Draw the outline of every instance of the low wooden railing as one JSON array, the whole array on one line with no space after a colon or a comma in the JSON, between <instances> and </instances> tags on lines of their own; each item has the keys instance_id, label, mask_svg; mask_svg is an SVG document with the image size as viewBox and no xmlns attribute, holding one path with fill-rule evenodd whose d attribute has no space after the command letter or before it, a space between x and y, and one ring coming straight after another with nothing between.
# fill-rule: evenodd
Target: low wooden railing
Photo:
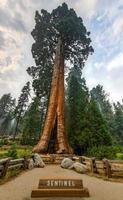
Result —
<instances>
[{"instance_id":1,"label":"low wooden railing","mask_svg":"<svg viewBox=\"0 0 123 200\"><path fill-rule=\"evenodd\" d=\"M69 157L75 161L78 161L86 165L89 172L93 173L94 174L99 174L105 176L109 178L115 176L122 176L123 178L123 161L121 160L107 160L109 159L98 160L95 158L89 158L84 156L74 157L76 156L71 156ZM12 170L21 169L23 170L28 169L28 160L25 156L25 158L17 159L13 160L10 158L1 159L0 162L0 178L4 177L6 174L8 170ZM43 159L46 164L60 164L63 158L63 156L55 155L49 157L52 157L50 158L45 156L45 157L42 156ZM65 155L64 157L66 157Z\"/></svg>"},{"instance_id":2,"label":"low wooden railing","mask_svg":"<svg viewBox=\"0 0 123 200\"><path fill-rule=\"evenodd\" d=\"M89 171L93 173L100 174L108 177L109 178L115 176L122 176L123 178L123 161L121 160L107 160L109 159L98 160L95 158L90 158L83 156L80 157L80 162L86 165L88 170Z\"/></svg>"},{"instance_id":3,"label":"low wooden railing","mask_svg":"<svg viewBox=\"0 0 123 200\"><path fill-rule=\"evenodd\" d=\"M0 162L0 178L6 177L5 176L7 172L7 171L12 170L21 169L25 169L23 170L27 169L27 159L25 158L17 159L13 160L10 158L4 158L6 159L1 159Z\"/></svg>"}]
</instances>

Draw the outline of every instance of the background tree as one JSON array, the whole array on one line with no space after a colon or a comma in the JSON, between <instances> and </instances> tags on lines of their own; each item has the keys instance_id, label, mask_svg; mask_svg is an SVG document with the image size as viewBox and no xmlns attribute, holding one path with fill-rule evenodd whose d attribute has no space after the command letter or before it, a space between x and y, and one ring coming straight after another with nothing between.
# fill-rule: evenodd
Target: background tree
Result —
<instances>
[{"instance_id":1,"label":"background tree","mask_svg":"<svg viewBox=\"0 0 123 200\"><path fill-rule=\"evenodd\" d=\"M113 111L112 106L108 98L109 95L106 93L102 85L97 85L96 87L92 88L91 93L90 91L91 95L91 96L97 103L101 112L104 116L107 121L110 125L110 122L113 117Z\"/></svg>"},{"instance_id":2,"label":"background tree","mask_svg":"<svg viewBox=\"0 0 123 200\"><path fill-rule=\"evenodd\" d=\"M27 144L25 145L29 144L32 145L36 144L36 143L39 139L40 135L39 134L41 130L41 125L43 122L42 114L42 110L40 102L40 99L37 97L35 97L29 107L25 114L24 119L23 127L22 132L23 132L22 137L22 144Z\"/></svg>"},{"instance_id":3,"label":"background tree","mask_svg":"<svg viewBox=\"0 0 123 200\"><path fill-rule=\"evenodd\" d=\"M80 77L82 76L81 70L74 66L70 71L68 76L67 83L68 84L67 89L67 129L70 143L75 151L77 152L75 153L80 153L81 151L82 145L80 145L80 142L78 143L85 121L85 119L88 107L89 99L89 92L85 82L85 79Z\"/></svg>"},{"instance_id":4,"label":"background tree","mask_svg":"<svg viewBox=\"0 0 123 200\"><path fill-rule=\"evenodd\" d=\"M0 134L5 135L7 134L7 136L10 132L12 127L11 126L11 122L13 118L13 112L15 108L15 99L11 97L11 96L10 92L9 94L5 94L1 97L0 102Z\"/></svg>"},{"instance_id":5,"label":"background tree","mask_svg":"<svg viewBox=\"0 0 123 200\"><path fill-rule=\"evenodd\" d=\"M85 141L84 148L85 146L90 149L95 146L99 146L103 145L108 146L112 144L112 139L110 134L109 129L107 122L101 112L99 108L97 103L91 98L88 109L86 122L87 122L85 129L83 132L83 137L84 139L84 134L87 141ZM87 130L87 134L86 132Z\"/></svg>"},{"instance_id":6,"label":"background tree","mask_svg":"<svg viewBox=\"0 0 123 200\"><path fill-rule=\"evenodd\" d=\"M16 123L15 131L13 136L14 140L16 136L18 131L18 127L21 120L25 113L27 106L28 100L29 102L30 90L30 82L27 82L26 84L22 89L20 96L18 100L18 103L15 109L15 113Z\"/></svg>"},{"instance_id":7,"label":"background tree","mask_svg":"<svg viewBox=\"0 0 123 200\"><path fill-rule=\"evenodd\" d=\"M122 104L119 102L115 103L114 104L114 126L113 133L116 139L120 145L123 145L123 104Z\"/></svg>"}]
</instances>

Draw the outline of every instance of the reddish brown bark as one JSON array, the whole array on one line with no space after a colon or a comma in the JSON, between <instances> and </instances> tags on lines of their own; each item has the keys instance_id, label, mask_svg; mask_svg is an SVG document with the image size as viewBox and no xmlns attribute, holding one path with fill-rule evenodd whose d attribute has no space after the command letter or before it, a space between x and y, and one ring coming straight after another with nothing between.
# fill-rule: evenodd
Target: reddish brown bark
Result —
<instances>
[{"instance_id":1,"label":"reddish brown bark","mask_svg":"<svg viewBox=\"0 0 123 200\"><path fill-rule=\"evenodd\" d=\"M47 114L46 117L43 132L41 138L38 144L34 147L33 152L42 153L46 153L48 150L48 146L50 142L51 134L52 131L54 127L55 123L58 123L56 124L57 126L56 153L70 153L70 149L68 144L67 139L65 128L64 119L64 62L63 49L62 44L60 38L59 40L56 51L56 57L54 66L53 70L53 74L51 88L50 96Z\"/></svg>"},{"instance_id":2,"label":"reddish brown bark","mask_svg":"<svg viewBox=\"0 0 123 200\"><path fill-rule=\"evenodd\" d=\"M58 93L58 97L57 114L57 153L69 153L69 150L66 137L65 125L64 112L64 61L63 48L61 48L60 64L59 69L59 76Z\"/></svg>"}]
</instances>

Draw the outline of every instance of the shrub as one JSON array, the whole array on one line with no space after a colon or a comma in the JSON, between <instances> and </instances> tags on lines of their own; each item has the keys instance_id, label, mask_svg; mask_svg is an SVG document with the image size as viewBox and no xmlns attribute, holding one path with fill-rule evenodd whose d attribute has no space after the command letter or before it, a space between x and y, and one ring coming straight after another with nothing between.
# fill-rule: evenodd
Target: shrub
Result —
<instances>
[{"instance_id":1,"label":"shrub","mask_svg":"<svg viewBox=\"0 0 123 200\"><path fill-rule=\"evenodd\" d=\"M96 157L97 159L101 159L105 158L110 159L116 159L117 155L117 153L122 152L122 148L119 146L102 146L98 147L94 147L88 150L87 155L91 157Z\"/></svg>"},{"instance_id":2,"label":"shrub","mask_svg":"<svg viewBox=\"0 0 123 200\"><path fill-rule=\"evenodd\" d=\"M3 140L1 138L0 142L0 146L1 148L4 144Z\"/></svg>"},{"instance_id":3,"label":"shrub","mask_svg":"<svg viewBox=\"0 0 123 200\"><path fill-rule=\"evenodd\" d=\"M2 139L0 139L0 147L2 147L4 145L8 145L9 143L8 139L6 138Z\"/></svg>"},{"instance_id":4,"label":"shrub","mask_svg":"<svg viewBox=\"0 0 123 200\"><path fill-rule=\"evenodd\" d=\"M117 159L122 160L123 160L123 153L117 153L116 156Z\"/></svg>"},{"instance_id":5,"label":"shrub","mask_svg":"<svg viewBox=\"0 0 123 200\"><path fill-rule=\"evenodd\" d=\"M18 158L17 153L17 151L16 144L13 144L6 154L7 156L13 158L13 159L17 159Z\"/></svg>"},{"instance_id":6,"label":"shrub","mask_svg":"<svg viewBox=\"0 0 123 200\"><path fill-rule=\"evenodd\" d=\"M18 149L17 154L18 152L18 158L26 157L31 156L31 150L29 149Z\"/></svg>"}]
</instances>

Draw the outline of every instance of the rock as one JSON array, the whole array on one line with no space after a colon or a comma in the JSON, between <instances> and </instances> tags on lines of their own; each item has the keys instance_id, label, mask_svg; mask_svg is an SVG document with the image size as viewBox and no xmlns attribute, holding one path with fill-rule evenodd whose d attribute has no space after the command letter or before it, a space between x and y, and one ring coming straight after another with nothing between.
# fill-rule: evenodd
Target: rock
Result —
<instances>
[{"instance_id":1,"label":"rock","mask_svg":"<svg viewBox=\"0 0 123 200\"><path fill-rule=\"evenodd\" d=\"M42 159L40 155L36 153L33 155L33 158L35 167L42 167L42 169L45 165L45 164Z\"/></svg>"},{"instance_id":2,"label":"rock","mask_svg":"<svg viewBox=\"0 0 123 200\"><path fill-rule=\"evenodd\" d=\"M28 169L30 169L30 170L34 168L34 162L32 158L30 159L28 159Z\"/></svg>"},{"instance_id":3,"label":"rock","mask_svg":"<svg viewBox=\"0 0 123 200\"><path fill-rule=\"evenodd\" d=\"M85 173L87 171L87 167L85 165L78 162L76 162L70 167L73 168L74 168L76 172L81 173Z\"/></svg>"},{"instance_id":4,"label":"rock","mask_svg":"<svg viewBox=\"0 0 123 200\"><path fill-rule=\"evenodd\" d=\"M73 164L74 162L69 158L64 158L61 163L61 167L66 169L70 168Z\"/></svg>"}]
</instances>

